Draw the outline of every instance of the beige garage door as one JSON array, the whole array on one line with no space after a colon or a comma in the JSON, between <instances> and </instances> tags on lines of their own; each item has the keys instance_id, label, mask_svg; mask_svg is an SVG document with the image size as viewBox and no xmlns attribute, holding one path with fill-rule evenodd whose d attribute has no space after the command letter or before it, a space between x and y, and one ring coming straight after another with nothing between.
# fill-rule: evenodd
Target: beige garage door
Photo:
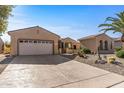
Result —
<instances>
[{"instance_id":1,"label":"beige garage door","mask_svg":"<svg viewBox=\"0 0 124 93\"><path fill-rule=\"evenodd\" d=\"M53 42L51 41L35 40L20 40L19 43L19 55L34 55L49 54L53 54Z\"/></svg>"}]
</instances>

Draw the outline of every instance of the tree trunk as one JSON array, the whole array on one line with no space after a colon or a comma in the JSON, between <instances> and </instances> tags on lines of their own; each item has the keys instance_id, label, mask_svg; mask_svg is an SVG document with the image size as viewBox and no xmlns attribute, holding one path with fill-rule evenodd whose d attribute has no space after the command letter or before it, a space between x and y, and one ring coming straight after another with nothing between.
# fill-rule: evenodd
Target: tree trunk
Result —
<instances>
[{"instance_id":1,"label":"tree trunk","mask_svg":"<svg viewBox=\"0 0 124 93\"><path fill-rule=\"evenodd\" d=\"M121 37L122 45L123 50L124 48L124 32Z\"/></svg>"},{"instance_id":2,"label":"tree trunk","mask_svg":"<svg viewBox=\"0 0 124 93\"><path fill-rule=\"evenodd\" d=\"M99 46L97 52L98 50L98 60L102 60L102 58L101 58L99 50L100 50L100 48Z\"/></svg>"},{"instance_id":3,"label":"tree trunk","mask_svg":"<svg viewBox=\"0 0 124 93\"><path fill-rule=\"evenodd\" d=\"M124 32L121 37L121 41L124 42Z\"/></svg>"}]
</instances>

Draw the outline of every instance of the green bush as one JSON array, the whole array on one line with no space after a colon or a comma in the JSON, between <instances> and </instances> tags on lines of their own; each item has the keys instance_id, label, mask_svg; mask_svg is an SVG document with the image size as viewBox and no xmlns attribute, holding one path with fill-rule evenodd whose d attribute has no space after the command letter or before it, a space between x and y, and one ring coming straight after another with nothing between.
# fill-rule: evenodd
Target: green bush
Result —
<instances>
[{"instance_id":1,"label":"green bush","mask_svg":"<svg viewBox=\"0 0 124 93\"><path fill-rule=\"evenodd\" d=\"M78 51L78 55L81 57L83 57L85 53L84 54L83 49L81 49Z\"/></svg>"},{"instance_id":2,"label":"green bush","mask_svg":"<svg viewBox=\"0 0 124 93\"><path fill-rule=\"evenodd\" d=\"M116 56L120 58L124 58L124 50L121 50L117 52L116 55Z\"/></svg>"},{"instance_id":3,"label":"green bush","mask_svg":"<svg viewBox=\"0 0 124 93\"><path fill-rule=\"evenodd\" d=\"M90 54L91 52L91 50L87 48L82 48L78 51L85 54Z\"/></svg>"},{"instance_id":4,"label":"green bush","mask_svg":"<svg viewBox=\"0 0 124 93\"><path fill-rule=\"evenodd\" d=\"M116 47L115 50L117 52L123 49L121 48L123 47Z\"/></svg>"}]
</instances>

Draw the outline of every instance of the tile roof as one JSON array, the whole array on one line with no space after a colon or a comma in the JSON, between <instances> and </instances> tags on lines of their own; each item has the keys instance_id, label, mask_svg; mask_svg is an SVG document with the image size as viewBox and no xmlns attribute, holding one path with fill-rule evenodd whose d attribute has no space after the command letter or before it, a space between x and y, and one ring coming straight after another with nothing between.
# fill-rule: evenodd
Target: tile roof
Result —
<instances>
[{"instance_id":1,"label":"tile roof","mask_svg":"<svg viewBox=\"0 0 124 93\"><path fill-rule=\"evenodd\" d=\"M69 37L64 38L60 39L63 41L69 40L75 42L75 43L79 42Z\"/></svg>"},{"instance_id":2,"label":"tile roof","mask_svg":"<svg viewBox=\"0 0 124 93\"><path fill-rule=\"evenodd\" d=\"M39 26L32 26L34 27L29 27L20 29L9 31L8 30L8 34L12 32L18 32L19 30L23 30L22 31L26 29L38 28L48 31L48 32L57 36L60 37L60 36L46 29Z\"/></svg>"},{"instance_id":3,"label":"tile roof","mask_svg":"<svg viewBox=\"0 0 124 93\"><path fill-rule=\"evenodd\" d=\"M82 40L90 39L101 35L106 33L99 33L101 34L97 34L88 36L78 39L79 41Z\"/></svg>"},{"instance_id":4,"label":"tile roof","mask_svg":"<svg viewBox=\"0 0 124 93\"><path fill-rule=\"evenodd\" d=\"M113 38L115 42L116 41L121 41L121 40L120 36L119 38Z\"/></svg>"}]
</instances>

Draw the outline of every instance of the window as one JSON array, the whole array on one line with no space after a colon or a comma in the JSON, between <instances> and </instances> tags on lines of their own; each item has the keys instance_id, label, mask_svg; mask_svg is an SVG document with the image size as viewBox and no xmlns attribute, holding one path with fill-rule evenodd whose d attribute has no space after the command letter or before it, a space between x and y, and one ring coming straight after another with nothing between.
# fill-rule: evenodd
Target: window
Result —
<instances>
[{"instance_id":1,"label":"window","mask_svg":"<svg viewBox=\"0 0 124 93\"><path fill-rule=\"evenodd\" d=\"M26 43L28 43L28 40L23 41Z\"/></svg>"},{"instance_id":2,"label":"window","mask_svg":"<svg viewBox=\"0 0 124 93\"><path fill-rule=\"evenodd\" d=\"M29 40L29 43L32 43L32 40Z\"/></svg>"},{"instance_id":3,"label":"window","mask_svg":"<svg viewBox=\"0 0 124 93\"><path fill-rule=\"evenodd\" d=\"M71 49L72 48L72 44L70 43L65 43L65 48L67 48Z\"/></svg>"},{"instance_id":4,"label":"window","mask_svg":"<svg viewBox=\"0 0 124 93\"><path fill-rule=\"evenodd\" d=\"M41 43L40 39L39 41L38 39L38 43Z\"/></svg>"},{"instance_id":5,"label":"window","mask_svg":"<svg viewBox=\"0 0 124 93\"><path fill-rule=\"evenodd\" d=\"M37 43L36 39L35 41L34 39L34 43Z\"/></svg>"},{"instance_id":6,"label":"window","mask_svg":"<svg viewBox=\"0 0 124 93\"><path fill-rule=\"evenodd\" d=\"M21 43L23 43L23 40L18 41Z\"/></svg>"}]
</instances>

